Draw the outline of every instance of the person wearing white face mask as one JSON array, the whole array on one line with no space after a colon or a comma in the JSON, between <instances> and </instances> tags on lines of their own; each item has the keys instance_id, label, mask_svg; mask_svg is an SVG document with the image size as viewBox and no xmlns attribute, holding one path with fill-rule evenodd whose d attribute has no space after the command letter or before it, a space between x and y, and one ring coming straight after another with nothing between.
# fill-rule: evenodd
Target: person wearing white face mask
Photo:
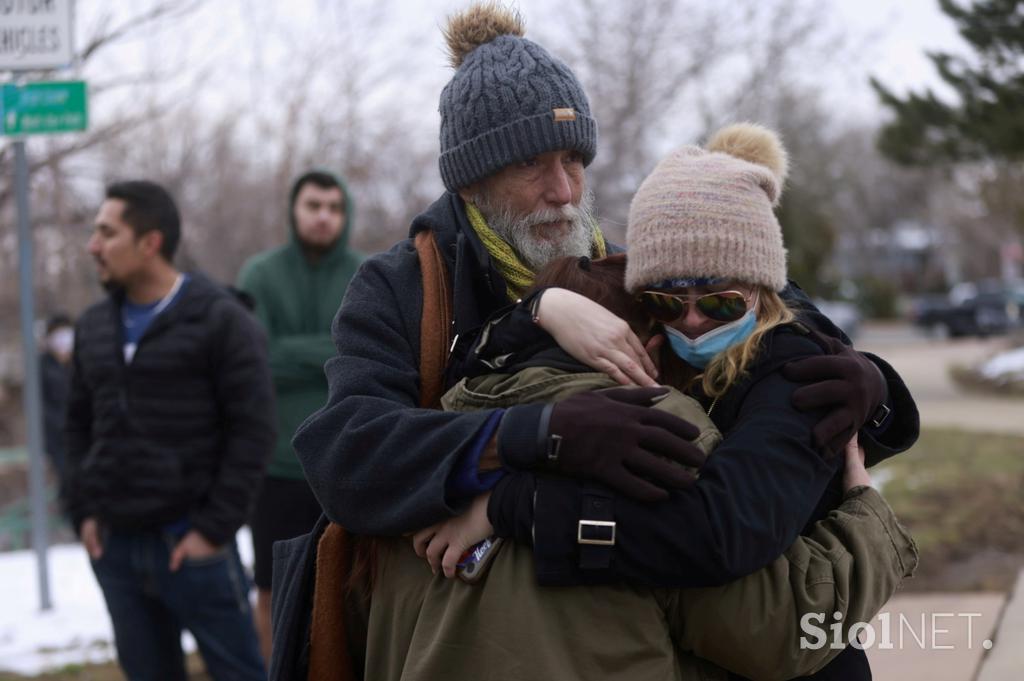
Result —
<instances>
[{"instance_id":1,"label":"person wearing white face mask","mask_svg":"<svg viewBox=\"0 0 1024 681\"><path fill-rule=\"evenodd\" d=\"M43 407L44 431L44 447L59 481L64 479L66 444L63 430L70 384L70 364L74 341L73 321L67 314L55 314L47 321L44 351L40 356L40 371Z\"/></svg>"}]
</instances>

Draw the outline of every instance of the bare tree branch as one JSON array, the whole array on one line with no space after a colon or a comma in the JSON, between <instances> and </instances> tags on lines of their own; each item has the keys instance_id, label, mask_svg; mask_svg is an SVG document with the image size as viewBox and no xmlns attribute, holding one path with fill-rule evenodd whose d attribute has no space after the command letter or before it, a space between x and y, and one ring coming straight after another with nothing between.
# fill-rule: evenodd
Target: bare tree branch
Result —
<instances>
[{"instance_id":1,"label":"bare tree branch","mask_svg":"<svg viewBox=\"0 0 1024 681\"><path fill-rule=\"evenodd\" d=\"M100 26L96 34L89 39L77 55L78 59L83 62L93 57L96 53L144 27L163 22L168 19L184 17L194 11L203 4L204 0L167 0L156 4L147 11L131 17L113 28L108 28L111 21L109 14L100 21Z\"/></svg>"}]
</instances>

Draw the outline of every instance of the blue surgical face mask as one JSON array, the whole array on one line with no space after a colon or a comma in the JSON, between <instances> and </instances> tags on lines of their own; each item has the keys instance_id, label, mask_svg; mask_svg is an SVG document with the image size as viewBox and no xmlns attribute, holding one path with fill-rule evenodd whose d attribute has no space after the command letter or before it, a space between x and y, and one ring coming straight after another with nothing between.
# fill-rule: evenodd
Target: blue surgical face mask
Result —
<instances>
[{"instance_id":1,"label":"blue surgical face mask","mask_svg":"<svg viewBox=\"0 0 1024 681\"><path fill-rule=\"evenodd\" d=\"M752 308L744 316L737 320L715 328L693 339L688 338L685 334L667 325L663 325L671 347L676 355L697 369L704 369L716 355L746 340L753 332L756 327L756 316Z\"/></svg>"}]
</instances>

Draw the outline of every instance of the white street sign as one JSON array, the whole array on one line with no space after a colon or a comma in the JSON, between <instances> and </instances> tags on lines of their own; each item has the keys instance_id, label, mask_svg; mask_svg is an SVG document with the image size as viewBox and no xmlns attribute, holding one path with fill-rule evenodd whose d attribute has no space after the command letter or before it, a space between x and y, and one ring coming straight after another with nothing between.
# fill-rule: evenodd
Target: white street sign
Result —
<instances>
[{"instance_id":1,"label":"white street sign","mask_svg":"<svg viewBox=\"0 0 1024 681\"><path fill-rule=\"evenodd\" d=\"M0 70L37 70L57 68L68 65L73 58L72 33L72 0L0 0Z\"/></svg>"}]
</instances>

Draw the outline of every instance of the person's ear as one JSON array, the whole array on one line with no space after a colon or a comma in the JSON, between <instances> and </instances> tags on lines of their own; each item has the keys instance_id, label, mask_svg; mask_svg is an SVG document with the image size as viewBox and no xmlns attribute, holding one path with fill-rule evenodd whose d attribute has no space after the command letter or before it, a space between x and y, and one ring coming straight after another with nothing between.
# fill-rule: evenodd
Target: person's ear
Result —
<instances>
[{"instance_id":1,"label":"person's ear","mask_svg":"<svg viewBox=\"0 0 1024 681\"><path fill-rule=\"evenodd\" d=\"M160 254L161 249L163 245L164 235L158 230L150 230L143 235L139 240L139 246L143 253L148 257L153 257Z\"/></svg>"}]
</instances>

